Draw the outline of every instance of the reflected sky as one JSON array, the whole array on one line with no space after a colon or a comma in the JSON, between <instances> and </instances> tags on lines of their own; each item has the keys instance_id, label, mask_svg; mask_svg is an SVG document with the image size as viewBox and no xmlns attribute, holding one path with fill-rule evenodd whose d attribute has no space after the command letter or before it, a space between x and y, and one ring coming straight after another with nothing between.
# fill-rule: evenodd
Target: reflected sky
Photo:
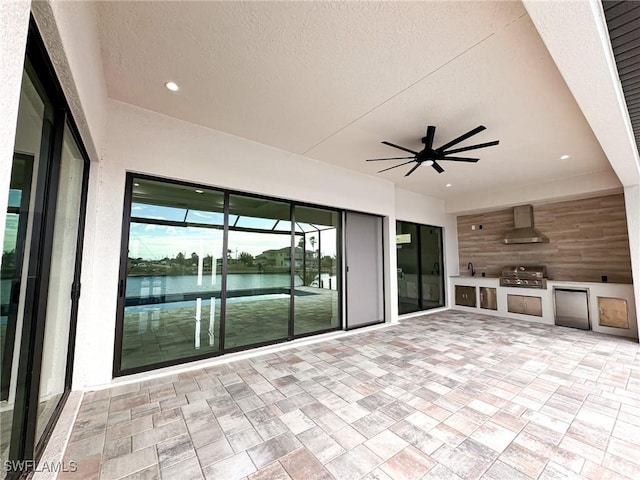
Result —
<instances>
[{"instance_id":1,"label":"reflected sky","mask_svg":"<svg viewBox=\"0 0 640 480\"><path fill-rule=\"evenodd\" d=\"M16 214L7 214L5 227L5 231L3 245L3 252L10 252L15 250L16 244L18 225L19 216Z\"/></svg>"},{"instance_id":2,"label":"reflected sky","mask_svg":"<svg viewBox=\"0 0 640 480\"><path fill-rule=\"evenodd\" d=\"M165 226L139 223L131 223L129 253L129 257L157 260L167 257L174 258L179 252L188 257L194 252L200 255L201 248L204 256L209 255L219 258L222 252L222 229ZM250 232L234 231L231 256L236 259L236 254L247 252L255 257L267 250L282 248L283 244L288 242L288 235L273 235L263 236ZM328 255L332 256L336 254L336 230L332 229L322 233L322 255Z\"/></svg>"}]
</instances>

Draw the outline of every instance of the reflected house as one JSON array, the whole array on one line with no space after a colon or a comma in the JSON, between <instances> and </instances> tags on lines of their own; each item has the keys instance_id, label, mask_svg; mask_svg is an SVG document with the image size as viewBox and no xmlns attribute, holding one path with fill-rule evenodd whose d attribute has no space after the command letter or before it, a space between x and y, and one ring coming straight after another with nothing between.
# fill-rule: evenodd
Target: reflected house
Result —
<instances>
[{"instance_id":1,"label":"reflected house","mask_svg":"<svg viewBox=\"0 0 640 480\"><path fill-rule=\"evenodd\" d=\"M289 268L291 264L291 247L283 247L285 248L267 250L255 257L255 263L263 265L265 267L278 267ZM308 267L310 263L315 261L315 257L313 251L305 250L306 258L303 259L303 249L299 247L296 247L294 253L295 263L295 267L299 268L303 267L305 260Z\"/></svg>"}]
</instances>

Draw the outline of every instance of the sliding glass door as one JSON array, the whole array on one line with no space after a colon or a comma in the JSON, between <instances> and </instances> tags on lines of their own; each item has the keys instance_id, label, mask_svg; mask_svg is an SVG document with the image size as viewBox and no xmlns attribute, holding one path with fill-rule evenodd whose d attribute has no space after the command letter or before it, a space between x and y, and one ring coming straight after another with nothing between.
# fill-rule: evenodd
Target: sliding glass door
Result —
<instances>
[{"instance_id":1,"label":"sliding glass door","mask_svg":"<svg viewBox=\"0 0 640 480\"><path fill-rule=\"evenodd\" d=\"M295 253L295 292L294 301L295 325L294 334L302 335L339 327L340 321L338 272L340 263L338 258L339 248L339 213L330 210L300 206L295 206Z\"/></svg>"},{"instance_id":2,"label":"sliding glass door","mask_svg":"<svg viewBox=\"0 0 640 480\"><path fill-rule=\"evenodd\" d=\"M231 192L180 182L130 174L127 178L127 209L123 226L123 244L114 366L114 375L123 375L282 341L301 336L337 329L340 325L340 213L332 209L299 205L285 201Z\"/></svg>"},{"instance_id":3,"label":"sliding glass door","mask_svg":"<svg viewBox=\"0 0 640 480\"><path fill-rule=\"evenodd\" d=\"M445 306L443 256L443 245L442 228L438 227L398 221L396 225L397 272L398 292L398 306L400 314L410 313Z\"/></svg>"},{"instance_id":4,"label":"sliding glass door","mask_svg":"<svg viewBox=\"0 0 640 480\"><path fill-rule=\"evenodd\" d=\"M0 413L1 456L3 463L10 458L12 440L17 449L22 442L15 440L20 428L16 420L24 403L28 387L20 381L18 370L21 356L29 339L24 337L34 330L32 311L34 300L27 286L30 259L36 260L38 255L36 239L41 235L42 223L40 219L43 209L42 200L37 198L35 186L39 175L46 171L49 162L54 110L52 105L39 83L32 68L28 66L24 71L19 109L6 222L1 269L2 326L0 342L2 346L2 379L1 398L3 407ZM41 179L46 182L46 177Z\"/></svg>"},{"instance_id":5,"label":"sliding glass door","mask_svg":"<svg viewBox=\"0 0 640 480\"><path fill-rule=\"evenodd\" d=\"M420 305L419 278L419 266L418 257L419 253L418 226L414 224L409 224L405 222L397 222L396 234L397 264L398 300L399 314L402 314L421 310Z\"/></svg>"},{"instance_id":6,"label":"sliding glass door","mask_svg":"<svg viewBox=\"0 0 640 480\"><path fill-rule=\"evenodd\" d=\"M49 422L56 412L56 408L68 386L70 370L68 363L71 345L70 339L75 318L79 291L79 231L81 223L85 161L68 125L64 126L59 172L58 187L53 224L53 235L51 249L50 279L47 297L46 316L38 397L38 410L36 438L41 438Z\"/></svg>"},{"instance_id":7,"label":"sliding glass door","mask_svg":"<svg viewBox=\"0 0 640 480\"><path fill-rule=\"evenodd\" d=\"M270 343L289 338L291 276L291 208L289 204L260 198L237 195L229 195L229 223L226 286L225 347L227 349Z\"/></svg>"}]
</instances>

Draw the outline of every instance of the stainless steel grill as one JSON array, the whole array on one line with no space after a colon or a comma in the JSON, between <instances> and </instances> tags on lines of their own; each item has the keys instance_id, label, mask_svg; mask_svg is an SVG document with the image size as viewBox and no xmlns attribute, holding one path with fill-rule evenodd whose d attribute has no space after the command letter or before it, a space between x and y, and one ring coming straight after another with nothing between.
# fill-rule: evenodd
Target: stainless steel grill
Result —
<instances>
[{"instance_id":1,"label":"stainless steel grill","mask_svg":"<svg viewBox=\"0 0 640 480\"><path fill-rule=\"evenodd\" d=\"M535 288L546 289L547 287L547 275L545 266L507 266L503 268L500 280L500 286Z\"/></svg>"}]
</instances>

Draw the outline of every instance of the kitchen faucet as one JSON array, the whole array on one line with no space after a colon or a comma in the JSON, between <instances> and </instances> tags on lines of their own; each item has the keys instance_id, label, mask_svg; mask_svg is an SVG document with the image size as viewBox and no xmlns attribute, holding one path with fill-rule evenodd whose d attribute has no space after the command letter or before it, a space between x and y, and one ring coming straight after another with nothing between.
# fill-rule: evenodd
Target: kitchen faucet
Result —
<instances>
[{"instance_id":1,"label":"kitchen faucet","mask_svg":"<svg viewBox=\"0 0 640 480\"><path fill-rule=\"evenodd\" d=\"M471 272L471 276L475 276L475 272L476 273L474 269L473 265L470 261L468 264L468 271L470 268Z\"/></svg>"}]
</instances>

